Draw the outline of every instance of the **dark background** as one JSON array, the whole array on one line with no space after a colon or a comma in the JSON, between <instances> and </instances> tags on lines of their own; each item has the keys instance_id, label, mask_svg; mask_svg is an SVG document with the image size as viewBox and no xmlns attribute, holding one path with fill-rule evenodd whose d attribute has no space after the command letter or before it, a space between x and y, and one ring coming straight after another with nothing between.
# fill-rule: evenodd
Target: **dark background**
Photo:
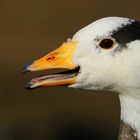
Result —
<instances>
[{"instance_id":1,"label":"dark background","mask_svg":"<svg viewBox=\"0 0 140 140\"><path fill-rule=\"evenodd\" d=\"M117 139L119 122L119 101L117 95L110 93L106 93L89 91L77 90L64 87L54 87L39 89L31 91L25 90L24 85L37 73L33 74L21 75L21 70L23 65L33 60L42 56L57 47L68 38L73 36L76 31L97 19L107 16L126 16L131 18L140 19L139 9L140 5L140 0L135 0L131 1L125 0L107 0L103 1L99 0L37 0L1 0L0 3L0 88L0 140L75 140L113 140Z\"/></svg>"}]
</instances>

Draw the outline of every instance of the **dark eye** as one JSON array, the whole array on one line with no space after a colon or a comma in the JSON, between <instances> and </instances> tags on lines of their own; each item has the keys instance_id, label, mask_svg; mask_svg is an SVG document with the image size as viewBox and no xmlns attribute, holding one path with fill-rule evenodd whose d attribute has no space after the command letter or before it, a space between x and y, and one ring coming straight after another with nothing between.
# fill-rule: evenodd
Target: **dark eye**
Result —
<instances>
[{"instance_id":1,"label":"dark eye","mask_svg":"<svg viewBox=\"0 0 140 140\"><path fill-rule=\"evenodd\" d=\"M103 38L99 44L100 47L105 49L109 49L113 47L114 43L114 41L112 39L108 38L104 39Z\"/></svg>"}]
</instances>

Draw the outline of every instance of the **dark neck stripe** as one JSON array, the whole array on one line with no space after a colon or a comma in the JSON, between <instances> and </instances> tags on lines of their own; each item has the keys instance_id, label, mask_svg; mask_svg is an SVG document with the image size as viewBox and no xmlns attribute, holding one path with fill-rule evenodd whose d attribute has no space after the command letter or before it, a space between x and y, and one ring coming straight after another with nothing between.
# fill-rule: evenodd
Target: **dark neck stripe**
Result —
<instances>
[{"instance_id":1,"label":"dark neck stripe","mask_svg":"<svg viewBox=\"0 0 140 140\"><path fill-rule=\"evenodd\" d=\"M113 31L111 36L117 41L117 43L124 45L124 46L128 43L132 41L139 40L140 40L140 22L138 21L129 21L132 22L128 24L123 26L123 27L120 28L114 31Z\"/></svg>"},{"instance_id":2,"label":"dark neck stripe","mask_svg":"<svg viewBox=\"0 0 140 140\"><path fill-rule=\"evenodd\" d=\"M125 123L122 121L121 120L120 127L118 140L138 140L137 133L130 125Z\"/></svg>"}]
</instances>

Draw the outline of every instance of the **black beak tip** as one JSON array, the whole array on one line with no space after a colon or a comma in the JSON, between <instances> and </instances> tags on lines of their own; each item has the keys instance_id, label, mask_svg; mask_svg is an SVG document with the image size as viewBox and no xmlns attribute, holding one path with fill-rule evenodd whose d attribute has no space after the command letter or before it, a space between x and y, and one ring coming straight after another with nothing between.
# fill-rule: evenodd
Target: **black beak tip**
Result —
<instances>
[{"instance_id":1,"label":"black beak tip","mask_svg":"<svg viewBox=\"0 0 140 140\"><path fill-rule=\"evenodd\" d=\"M32 90L34 88L31 88L31 85L33 84L29 83L24 87L24 88L28 90Z\"/></svg>"},{"instance_id":2,"label":"black beak tip","mask_svg":"<svg viewBox=\"0 0 140 140\"><path fill-rule=\"evenodd\" d=\"M33 63L29 63L29 64L24 65L22 69L22 72L20 73L24 74L28 72L29 72L28 67Z\"/></svg>"}]
</instances>

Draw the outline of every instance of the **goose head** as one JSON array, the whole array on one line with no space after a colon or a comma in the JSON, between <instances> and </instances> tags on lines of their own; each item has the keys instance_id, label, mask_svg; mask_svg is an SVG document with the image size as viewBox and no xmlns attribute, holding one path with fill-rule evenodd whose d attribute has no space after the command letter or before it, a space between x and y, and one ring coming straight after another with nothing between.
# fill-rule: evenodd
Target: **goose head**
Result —
<instances>
[{"instance_id":1,"label":"goose head","mask_svg":"<svg viewBox=\"0 0 140 140\"><path fill-rule=\"evenodd\" d=\"M67 40L64 44L54 51L35 61L32 64L24 66L23 73L30 71L35 71L53 69L68 69L68 71L56 74L49 75L33 78L25 88L32 89L37 87L48 86L63 85L67 85L68 87L85 89L96 90L110 90L115 91L119 93L132 89L140 88L140 76L139 72L140 64L140 57L139 53L140 49L140 22L132 19L119 17L107 17L98 20L83 28L76 33L72 38Z\"/></svg>"}]
</instances>

